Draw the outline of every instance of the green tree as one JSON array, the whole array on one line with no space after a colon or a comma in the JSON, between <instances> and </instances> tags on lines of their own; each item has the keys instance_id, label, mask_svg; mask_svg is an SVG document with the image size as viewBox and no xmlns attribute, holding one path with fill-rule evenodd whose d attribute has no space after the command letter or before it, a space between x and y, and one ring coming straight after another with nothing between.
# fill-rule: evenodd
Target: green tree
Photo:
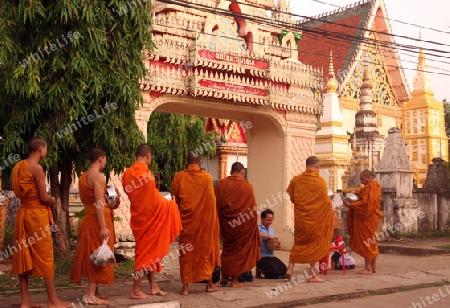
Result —
<instances>
[{"instance_id":1,"label":"green tree","mask_svg":"<svg viewBox=\"0 0 450 308\"><path fill-rule=\"evenodd\" d=\"M215 152L217 140L214 132L205 132L205 125L206 119L201 117L167 113L155 111L151 114L148 126L148 143L154 152L151 167L153 172L161 172L161 184L171 191L171 182L176 172L186 169L186 156L189 150L196 150L202 157L211 157Z\"/></svg>"},{"instance_id":2,"label":"green tree","mask_svg":"<svg viewBox=\"0 0 450 308\"><path fill-rule=\"evenodd\" d=\"M61 236L56 239L57 247L60 252L67 253L69 246L69 191L73 171L79 173L88 166L88 150L93 146L101 146L108 154L108 163L104 172L108 176L111 171L120 172L133 161L133 154L137 144L145 141L135 122L135 110L142 101L139 82L146 72L141 51L153 48L151 43L149 3L138 1L139 5L135 7L128 6L128 0L88 0L38 0L34 1L20 0L2 0L0 6L0 62L3 68L0 89L0 101L12 106L11 115L5 126L4 154L20 154L25 156L27 142L34 134L45 138L49 145L47 157L43 165L50 179L52 195L56 196L59 202L53 210Z\"/></svg>"}]
</instances>

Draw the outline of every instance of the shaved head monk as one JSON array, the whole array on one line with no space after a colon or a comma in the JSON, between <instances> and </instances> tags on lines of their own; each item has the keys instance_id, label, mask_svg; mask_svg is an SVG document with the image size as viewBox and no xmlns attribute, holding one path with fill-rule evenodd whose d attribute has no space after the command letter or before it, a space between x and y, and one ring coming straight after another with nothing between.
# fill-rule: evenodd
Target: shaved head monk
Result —
<instances>
[{"instance_id":1,"label":"shaved head monk","mask_svg":"<svg viewBox=\"0 0 450 308\"><path fill-rule=\"evenodd\" d=\"M29 141L28 146L29 158L16 163L12 171L12 186L16 195L21 201L19 210L15 218L14 231L14 243L18 243L18 247L14 247L12 272L19 276L19 280L21 295L21 308L36 307L42 307L44 305L32 302L29 294L28 283L30 276L42 277L45 283L48 299L47 308L71 307L71 304L62 302L57 298L54 283L54 264L53 245L51 233L55 228L51 207L56 204L56 199L48 194L46 190L45 174L39 162L45 158L47 153L47 143L43 138L34 137Z\"/></svg>"},{"instance_id":2,"label":"shaved head monk","mask_svg":"<svg viewBox=\"0 0 450 308\"><path fill-rule=\"evenodd\" d=\"M382 212L380 207L381 197L381 188L378 182L374 180L371 172L366 169L360 173L360 182L365 186L356 194L360 197L360 201L353 202L351 203L344 199L344 205L349 208L347 218L348 232L350 236L349 246L358 254L365 258L365 267L357 274L367 274L376 273L376 259L379 252L378 245L376 240L379 225L381 220Z\"/></svg>"},{"instance_id":3,"label":"shaved head monk","mask_svg":"<svg viewBox=\"0 0 450 308\"><path fill-rule=\"evenodd\" d=\"M187 159L188 168L183 171L176 174L172 182L172 192L180 209L181 219L183 227L179 237L180 253L179 261L180 263L180 273L183 284L182 295L188 295L189 291L188 284L194 283L206 280L207 282L205 292L217 291L220 287L212 283L212 274L216 266L220 266L220 248L219 225L216 208L216 201L214 193L212 177L208 172L200 169L200 154L196 151L189 151ZM192 249L188 251L181 251L182 247L185 247L191 245Z\"/></svg>"},{"instance_id":4,"label":"shaved head monk","mask_svg":"<svg viewBox=\"0 0 450 308\"><path fill-rule=\"evenodd\" d=\"M310 263L309 282L324 282L316 274L315 268L318 268L318 263L328 252L333 232L333 214L331 200L327 193L327 185L325 181L319 174L319 159L314 156L309 156L306 161L306 171L301 174L294 177L290 182L287 191L294 206L294 244L291 250L290 255L289 267L286 273L286 278L291 279L295 263Z\"/></svg>"},{"instance_id":5,"label":"shaved head monk","mask_svg":"<svg viewBox=\"0 0 450 308\"><path fill-rule=\"evenodd\" d=\"M150 147L146 144L142 144L138 146L136 153L136 162L129 168L125 172L122 179L122 186L129 198L131 215L130 224L135 240L135 264L134 283L130 294L130 298L135 299L146 299L151 298L151 295L167 295L157 286L154 273L162 271L161 260L166 256L169 251L170 245L180 233L181 227L180 213L177 205L174 201L165 199L157 190L154 177L148 166L152 158L152 152ZM147 294L140 290L140 286L144 276L146 276L150 284L150 295Z\"/></svg>"},{"instance_id":6,"label":"shaved head monk","mask_svg":"<svg viewBox=\"0 0 450 308\"><path fill-rule=\"evenodd\" d=\"M232 278L231 287L240 287L245 285L238 282L238 276L253 269L261 258L260 255L260 236L258 226L258 216L256 212L257 207L253 187L248 181L244 179L245 169L243 165L239 162L234 162L231 168L231 175L217 183L215 189L217 207L218 211L221 230L221 237L223 241L223 246L221 258L222 262L222 285L227 284L230 277Z\"/></svg>"},{"instance_id":7,"label":"shaved head monk","mask_svg":"<svg viewBox=\"0 0 450 308\"><path fill-rule=\"evenodd\" d=\"M89 284L87 295L84 299L85 304L102 305L108 305L107 295L98 291L98 284L114 284L114 264L108 264L104 267L95 265L90 258L91 255L103 242L106 239L111 251L114 251L115 236L114 231L113 211L109 206L106 201L105 195L106 191L106 182L104 174L102 172L106 165L106 153L98 147L95 147L90 150L89 156L90 162L90 166L88 170L82 173L79 179L79 192L81 201L84 204L85 216L82 220L77 239L78 240L75 253L71 275L71 280L79 285L81 284L81 276L88 278Z\"/></svg>"}]
</instances>

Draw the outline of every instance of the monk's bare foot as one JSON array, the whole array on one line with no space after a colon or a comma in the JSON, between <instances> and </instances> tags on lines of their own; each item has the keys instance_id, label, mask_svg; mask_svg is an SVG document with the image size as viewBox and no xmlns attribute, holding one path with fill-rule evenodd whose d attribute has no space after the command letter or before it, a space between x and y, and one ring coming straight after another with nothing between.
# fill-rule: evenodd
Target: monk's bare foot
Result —
<instances>
[{"instance_id":1,"label":"monk's bare foot","mask_svg":"<svg viewBox=\"0 0 450 308\"><path fill-rule=\"evenodd\" d=\"M318 276L313 276L315 277L310 277L308 280L308 282L324 282L326 281L322 279L317 277Z\"/></svg>"},{"instance_id":2,"label":"monk's bare foot","mask_svg":"<svg viewBox=\"0 0 450 308\"><path fill-rule=\"evenodd\" d=\"M291 274L288 270L285 275L285 277L288 281L291 280L292 276L292 272Z\"/></svg>"},{"instance_id":3,"label":"monk's bare foot","mask_svg":"<svg viewBox=\"0 0 450 308\"><path fill-rule=\"evenodd\" d=\"M54 302L48 302L47 307L50 308L66 308L73 307L73 304L71 303L67 303L62 301L58 299Z\"/></svg>"},{"instance_id":4,"label":"monk's bare foot","mask_svg":"<svg viewBox=\"0 0 450 308\"><path fill-rule=\"evenodd\" d=\"M205 292L212 292L220 290L220 286L216 284L211 284L213 285L207 285L206 290L205 288Z\"/></svg>"},{"instance_id":5,"label":"monk's bare foot","mask_svg":"<svg viewBox=\"0 0 450 308\"><path fill-rule=\"evenodd\" d=\"M245 284L243 283L236 282L232 282L230 286L233 287L245 287Z\"/></svg>"},{"instance_id":6,"label":"monk's bare foot","mask_svg":"<svg viewBox=\"0 0 450 308\"><path fill-rule=\"evenodd\" d=\"M152 298L151 295L146 294L140 290L137 291L133 290L130 293L130 299L148 299Z\"/></svg>"},{"instance_id":7,"label":"monk's bare foot","mask_svg":"<svg viewBox=\"0 0 450 308\"><path fill-rule=\"evenodd\" d=\"M101 299L95 296L88 296L90 297L85 297L84 300L85 304L92 305L109 305L109 301ZM48 307L50 308L50 306Z\"/></svg>"},{"instance_id":8,"label":"monk's bare foot","mask_svg":"<svg viewBox=\"0 0 450 308\"><path fill-rule=\"evenodd\" d=\"M357 273L357 274L362 275L368 274L372 274L372 270L369 270L364 268L364 269L358 272Z\"/></svg>"},{"instance_id":9,"label":"monk's bare foot","mask_svg":"<svg viewBox=\"0 0 450 308\"><path fill-rule=\"evenodd\" d=\"M226 286L228 283L228 279L223 279L220 281L220 285L222 286Z\"/></svg>"},{"instance_id":10,"label":"monk's bare foot","mask_svg":"<svg viewBox=\"0 0 450 308\"><path fill-rule=\"evenodd\" d=\"M101 299L107 299L108 297L108 295L107 294L97 290L95 296L96 296Z\"/></svg>"},{"instance_id":11,"label":"monk's bare foot","mask_svg":"<svg viewBox=\"0 0 450 308\"><path fill-rule=\"evenodd\" d=\"M44 307L44 304L31 302L29 303L22 303L20 306L20 308L40 308Z\"/></svg>"},{"instance_id":12,"label":"monk's bare foot","mask_svg":"<svg viewBox=\"0 0 450 308\"><path fill-rule=\"evenodd\" d=\"M187 286L183 286L182 292L181 290L180 293L181 295L185 295L185 296L189 294L189 290Z\"/></svg>"},{"instance_id":13,"label":"monk's bare foot","mask_svg":"<svg viewBox=\"0 0 450 308\"><path fill-rule=\"evenodd\" d=\"M156 288L152 288L150 292L151 295L158 295L162 296L167 295L167 292L160 290L162 289Z\"/></svg>"}]
</instances>

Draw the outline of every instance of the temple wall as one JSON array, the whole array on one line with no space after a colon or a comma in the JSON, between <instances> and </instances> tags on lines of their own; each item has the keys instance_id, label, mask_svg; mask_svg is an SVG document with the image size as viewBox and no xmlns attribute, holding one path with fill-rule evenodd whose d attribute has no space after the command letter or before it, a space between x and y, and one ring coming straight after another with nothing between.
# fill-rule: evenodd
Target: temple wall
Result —
<instances>
[{"instance_id":1,"label":"temple wall","mask_svg":"<svg viewBox=\"0 0 450 308\"><path fill-rule=\"evenodd\" d=\"M433 231L438 229L438 219L437 194L422 192L416 189L413 193L413 197L418 200L418 211L422 211L426 214L424 218L418 220L418 230L424 232L428 232Z\"/></svg>"},{"instance_id":2,"label":"temple wall","mask_svg":"<svg viewBox=\"0 0 450 308\"><path fill-rule=\"evenodd\" d=\"M381 207L383 214L382 225L381 223L380 229L386 229L397 224L401 224L401 229L396 232L395 236L401 235L409 232L414 233L441 232L446 232L450 231L450 190L442 193L431 193L421 189L415 189L413 192L413 199L417 200L418 204L417 210L410 214L410 219L411 219L417 222L417 228L415 231L408 228L414 223L400 219L401 210L396 207L396 190L383 189Z\"/></svg>"}]
</instances>

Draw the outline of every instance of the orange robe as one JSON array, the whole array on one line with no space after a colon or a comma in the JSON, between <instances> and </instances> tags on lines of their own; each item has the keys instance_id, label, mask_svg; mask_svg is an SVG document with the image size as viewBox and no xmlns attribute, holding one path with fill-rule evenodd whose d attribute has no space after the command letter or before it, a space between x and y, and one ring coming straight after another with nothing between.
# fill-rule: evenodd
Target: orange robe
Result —
<instances>
[{"instance_id":1,"label":"orange robe","mask_svg":"<svg viewBox=\"0 0 450 308\"><path fill-rule=\"evenodd\" d=\"M294 244L290 253L290 263L315 263L320 261L328 252L332 238L333 230L333 213L331 200L327 193L327 186L325 181L317 172L309 169L299 175L294 177L286 190L294 201Z\"/></svg>"},{"instance_id":2,"label":"orange robe","mask_svg":"<svg viewBox=\"0 0 450 308\"><path fill-rule=\"evenodd\" d=\"M130 225L134 235L136 244L135 251L135 271L141 270L162 272L161 260L166 256L169 251L170 245L180 233L181 227L180 213L177 205L174 201L170 201L161 196L156 187L154 178L147 165L137 162L125 171L122 180L122 185L129 198L131 204L130 208L131 214Z\"/></svg>"},{"instance_id":3,"label":"orange robe","mask_svg":"<svg viewBox=\"0 0 450 308\"><path fill-rule=\"evenodd\" d=\"M253 187L248 181L237 175L231 175L217 183L215 189L217 208L221 231L221 237L223 241L223 246L221 258L222 264L222 273L223 277L237 276L253 269L261 258L260 255L260 236L258 226L258 220L257 207Z\"/></svg>"},{"instance_id":4,"label":"orange robe","mask_svg":"<svg viewBox=\"0 0 450 308\"><path fill-rule=\"evenodd\" d=\"M114 264L109 264L104 267L97 266L91 261L90 256L98 247L102 245L103 241L100 235L100 226L96 211L94 191L87 183L87 172L84 172L79 179L79 192L81 201L84 205L85 215L81 222L77 237L77 244L71 274L71 280L80 286L82 276L87 277L90 283L114 284ZM110 232L110 237L108 240L108 245L113 252L115 239L114 231L113 212L107 205L105 197L103 209L106 225Z\"/></svg>"},{"instance_id":5,"label":"orange robe","mask_svg":"<svg viewBox=\"0 0 450 308\"><path fill-rule=\"evenodd\" d=\"M8 248L9 252L13 254L13 263L12 270L14 274L21 274L28 273L34 276L46 278L50 278L54 277L54 264L53 245L51 233L51 227L54 223L51 208L41 202L39 192L34 178L29 169L28 160L22 160L13 167L12 174L12 186L15 193L21 202L20 207L15 219L14 234L14 246Z\"/></svg>"},{"instance_id":6,"label":"orange robe","mask_svg":"<svg viewBox=\"0 0 450 308\"><path fill-rule=\"evenodd\" d=\"M379 251L377 242L378 228L383 214L380 207L381 197L381 188L379 184L375 179L372 182L366 185L357 193L361 200L350 204L351 206L348 212L347 219L348 232L350 236L349 245L355 252L365 258L372 259L378 255Z\"/></svg>"},{"instance_id":7,"label":"orange robe","mask_svg":"<svg viewBox=\"0 0 450 308\"><path fill-rule=\"evenodd\" d=\"M220 245L219 224L216 209L216 201L214 193L212 178L210 174L202 170L196 165L189 165L187 169L181 172L176 173L172 183L172 193L175 197L180 209L181 218L183 229L180 234L179 240L180 250L180 256L179 258L181 279L184 284L193 283L205 280L211 280L213 271L215 267L220 265ZM183 247L188 247L192 248L182 250Z\"/></svg>"}]
</instances>

